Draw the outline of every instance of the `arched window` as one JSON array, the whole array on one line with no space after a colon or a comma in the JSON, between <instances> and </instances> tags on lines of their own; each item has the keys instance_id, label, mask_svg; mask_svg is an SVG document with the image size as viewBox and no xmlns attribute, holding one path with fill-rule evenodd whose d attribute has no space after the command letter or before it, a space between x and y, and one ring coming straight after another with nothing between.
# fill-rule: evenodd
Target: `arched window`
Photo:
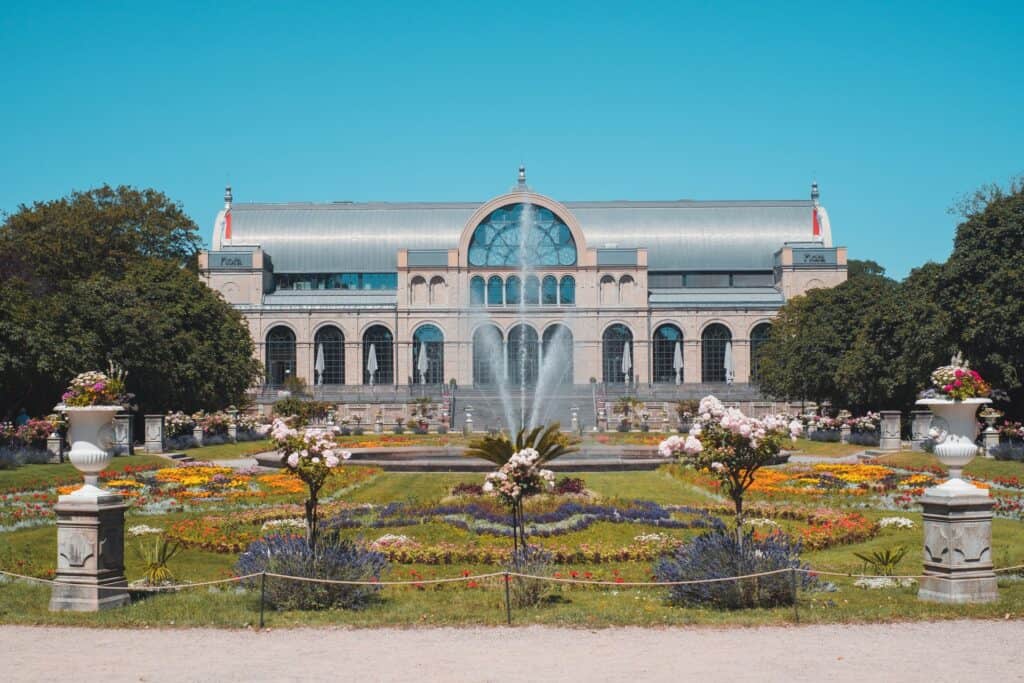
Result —
<instances>
[{"instance_id":1,"label":"arched window","mask_svg":"<svg viewBox=\"0 0 1024 683\"><path fill-rule=\"evenodd\" d=\"M568 266L576 264L577 256L576 245L568 226L549 209L531 204L520 203L501 207L490 213L475 229L469 245L468 258L470 266L517 267L522 265L524 260L531 266Z\"/></svg>"},{"instance_id":2,"label":"arched window","mask_svg":"<svg viewBox=\"0 0 1024 683\"><path fill-rule=\"evenodd\" d=\"M383 385L394 384L394 368L393 335L387 328L381 325L373 325L363 334L363 384L372 385Z\"/></svg>"},{"instance_id":3,"label":"arched window","mask_svg":"<svg viewBox=\"0 0 1024 683\"><path fill-rule=\"evenodd\" d=\"M539 305L539 294L540 284L539 279L535 276L528 276L525 281L524 294L524 300L527 305Z\"/></svg>"},{"instance_id":4,"label":"arched window","mask_svg":"<svg viewBox=\"0 0 1024 683\"><path fill-rule=\"evenodd\" d=\"M495 275L489 278L487 286L487 306L499 306L503 304L503 283L501 278Z\"/></svg>"},{"instance_id":5,"label":"arched window","mask_svg":"<svg viewBox=\"0 0 1024 683\"><path fill-rule=\"evenodd\" d=\"M520 278L516 276L511 276L506 280L505 287L505 303L508 305L518 305L521 301L522 291L522 287Z\"/></svg>"},{"instance_id":6,"label":"arched window","mask_svg":"<svg viewBox=\"0 0 1024 683\"><path fill-rule=\"evenodd\" d=\"M296 338L292 330L284 326L278 326L273 328L267 333L265 349L265 364L267 375L267 383L272 386L281 386L288 377L295 376L296 370Z\"/></svg>"},{"instance_id":7,"label":"arched window","mask_svg":"<svg viewBox=\"0 0 1024 683\"><path fill-rule=\"evenodd\" d=\"M447 289L445 280L440 276L433 276L429 283L429 300L431 305L442 305L447 303Z\"/></svg>"},{"instance_id":8,"label":"arched window","mask_svg":"<svg viewBox=\"0 0 1024 683\"><path fill-rule=\"evenodd\" d=\"M507 346L507 370L510 384L517 386L521 384L532 385L536 384L538 376L539 360L538 336L536 330L526 324L518 324L509 331Z\"/></svg>"},{"instance_id":9,"label":"arched window","mask_svg":"<svg viewBox=\"0 0 1024 683\"><path fill-rule=\"evenodd\" d=\"M557 324L549 327L544 331L542 338L542 364L545 374L549 372L548 367L553 372L558 373L554 383L561 384L571 384L573 380L573 335L566 325Z\"/></svg>"},{"instance_id":10,"label":"arched window","mask_svg":"<svg viewBox=\"0 0 1024 683\"><path fill-rule=\"evenodd\" d=\"M430 324L418 327L413 336L412 357L413 378L415 383L426 384L442 384L444 380L444 336L440 329Z\"/></svg>"},{"instance_id":11,"label":"arched window","mask_svg":"<svg viewBox=\"0 0 1024 683\"><path fill-rule=\"evenodd\" d=\"M340 329L332 325L321 327L317 332L314 341L314 380L317 384L332 385L341 385L345 383L345 359L344 336Z\"/></svg>"},{"instance_id":12,"label":"arched window","mask_svg":"<svg viewBox=\"0 0 1024 683\"><path fill-rule=\"evenodd\" d=\"M563 276L560 282L560 305L575 305L575 281L573 277L566 275L568 276Z\"/></svg>"},{"instance_id":13,"label":"arched window","mask_svg":"<svg viewBox=\"0 0 1024 683\"><path fill-rule=\"evenodd\" d=\"M631 331L623 324L614 324L607 328L602 337L602 357L603 379L604 383L621 383L628 382L635 373L633 362L633 337Z\"/></svg>"},{"instance_id":14,"label":"arched window","mask_svg":"<svg viewBox=\"0 0 1024 683\"><path fill-rule=\"evenodd\" d=\"M479 276L474 276L470 282L470 306L483 306L485 301L485 290L486 288L484 279Z\"/></svg>"},{"instance_id":15,"label":"arched window","mask_svg":"<svg viewBox=\"0 0 1024 683\"><path fill-rule=\"evenodd\" d=\"M652 375L654 383L672 383L677 384L683 382L683 336L681 330L674 324L663 324L656 329L653 336L652 353Z\"/></svg>"},{"instance_id":16,"label":"arched window","mask_svg":"<svg viewBox=\"0 0 1024 683\"><path fill-rule=\"evenodd\" d=\"M601 304L608 305L618 303L617 296L617 286L615 278L610 275L605 275L601 277L599 284L599 300Z\"/></svg>"},{"instance_id":17,"label":"arched window","mask_svg":"<svg viewBox=\"0 0 1024 683\"><path fill-rule=\"evenodd\" d=\"M731 381L733 369L732 364L731 332L723 325L716 323L705 328L702 337L702 382L710 383Z\"/></svg>"},{"instance_id":18,"label":"arched window","mask_svg":"<svg viewBox=\"0 0 1024 683\"><path fill-rule=\"evenodd\" d=\"M558 303L558 280L553 276L549 275L544 277L541 289L541 303L544 305L554 305Z\"/></svg>"},{"instance_id":19,"label":"arched window","mask_svg":"<svg viewBox=\"0 0 1024 683\"><path fill-rule=\"evenodd\" d=\"M416 275L410 280L410 300L412 305L422 306L426 304L428 299L427 287L427 283L424 277Z\"/></svg>"},{"instance_id":20,"label":"arched window","mask_svg":"<svg viewBox=\"0 0 1024 683\"><path fill-rule=\"evenodd\" d=\"M760 383L760 375L761 347L768 341L772 327L770 323L761 323L754 327L750 335L750 366L751 370L750 379L751 383Z\"/></svg>"},{"instance_id":21,"label":"arched window","mask_svg":"<svg viewBox=\"0 0 1024 683\"><path fill-rule=\"evenodd\" d=\"M492 385L504 376L504 358L503 337L499 328L489 324L480 327L473 334L473 385Z\"/></svg>"}]
</instances>

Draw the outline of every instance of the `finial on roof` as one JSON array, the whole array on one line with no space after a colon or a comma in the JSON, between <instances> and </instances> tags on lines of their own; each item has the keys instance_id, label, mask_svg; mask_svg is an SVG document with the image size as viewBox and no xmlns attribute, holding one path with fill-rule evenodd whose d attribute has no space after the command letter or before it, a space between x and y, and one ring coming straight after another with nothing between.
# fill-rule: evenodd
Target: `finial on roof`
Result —
<instances>
[{"instance_id":1,"label":"finial on roof","mask_svg":"<svg viewBox=\"0 0 1024 683\"><path fill-rule=\"evenodd\" d=\"M819 202L820 193L819 190L818 183L814 180L811 187L811 199L814 205L817 206Z\"/></svg>"},{"instance_id":2,"label":"finial on roof","mask_svg":"<svg viewBox=\"0 0 1024 683\"><path fill-rule=\"evenodd\" d=\"M226 204L229 205L231 204L233 199L231 186L227 185L225 189L224 199Z\"/></svg>"},{"instance_id":3,"label":"finial on roof","mask_svg":"<svg viewBox=\"0 0 1024 683\"><path fill-rule=\"evenodd\" d=\"M525 187L526 183L526 172L525 165L520 165L518 173L518 183L520 187Z\"/></svg>"}]
</instances>

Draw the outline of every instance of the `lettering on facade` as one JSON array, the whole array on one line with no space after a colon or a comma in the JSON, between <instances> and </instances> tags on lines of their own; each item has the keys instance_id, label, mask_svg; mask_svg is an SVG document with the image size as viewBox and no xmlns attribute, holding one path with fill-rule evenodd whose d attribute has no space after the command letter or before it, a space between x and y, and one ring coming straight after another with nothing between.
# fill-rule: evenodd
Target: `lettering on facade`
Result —
<instances>
[{"instance_id":1,"label":"lettering on facade","mask_svg":"<svg viewBox=\"0 0 1024 683\"><path fill-rule=\"evenodd\" d=\"M224 252L210 252L208 264L209 269L252 268L252 253Z\"/></svg>"}]
</instances>

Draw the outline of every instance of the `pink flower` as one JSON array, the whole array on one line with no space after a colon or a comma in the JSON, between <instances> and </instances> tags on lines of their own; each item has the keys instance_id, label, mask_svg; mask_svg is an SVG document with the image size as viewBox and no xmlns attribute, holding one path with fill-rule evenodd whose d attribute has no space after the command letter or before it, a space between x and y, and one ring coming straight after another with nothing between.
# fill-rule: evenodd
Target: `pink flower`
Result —
<instances>
[{"instance_id":1,"label":"pink flower","mask_svg":"<svg viewBox=\"0 0 1024 683\"><path fill-rule=\"evenodd\" d=\"M958 368L954 371L955 378L959 379L963 377L964 373L962 369Z\"/></svg>"},{"instance_id":2,"label":"pink flower","mask_svg":"<svg viewBox=\"0 0 1024 683\"><path fill-rule=\"evenodd\" d=\"M961 387L963 383L962 382L960 379L958 379L954 381L953 386L959 388Z\"/></svg>"},{"instance_id":3,"label":"pink flower","mask_svg":"<svg viewBox=\"0 0 1024 683\"><path fill-rule=\"evenodd\" d=\"M102 391L105 389L105 383L101 382L97 382L92 386L92 390L97 392Z\"/></svg>"},{"instance_id":4,"label":"pink flower","mask_svg":"<svg viewBox=\"0 0 1024 683\"><path fill-rule=\"evenodd\" d=\"M943 386L943 391L947 393L951 392L953 388L952 385L946 384L948 385Z\"/></svg>"}]
</instances>

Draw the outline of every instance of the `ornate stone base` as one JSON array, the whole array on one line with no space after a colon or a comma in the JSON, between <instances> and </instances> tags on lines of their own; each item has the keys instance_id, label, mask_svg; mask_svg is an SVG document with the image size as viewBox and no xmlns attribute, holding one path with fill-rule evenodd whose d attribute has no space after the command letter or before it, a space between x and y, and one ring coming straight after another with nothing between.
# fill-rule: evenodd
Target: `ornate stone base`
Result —
<instances>
[{"instance_id":1,"label":"ornate stone base","mask_svg":"<svg viewBox=\"0 0 1024 683\"><path fill-rule=\"evenodd\" d=\"M72 494L60 498L56 507L58 534L57 547L58 557L55 581L73 584L68 586L53 586L50 607L51 611L98 611L129 604L127 582L124 575L124 514L127 507L119 496L114 494L77 498Z\"/></svg>"},{"instance_id":2,"label":"ornate stone base","mask_svg":"<svg viewBox=\"0 0 1024 683\"><path fill-rule=\"evenodd\" d=\"M978 603L998 600L998 593L991 555L991 530L993 502L986 491L970 486L957 478L941 486L928 489L921 500L924 511L924 573L928 576L921 581L918 597L922 600L952 603Z\"/></svg>"}]
</instances>

